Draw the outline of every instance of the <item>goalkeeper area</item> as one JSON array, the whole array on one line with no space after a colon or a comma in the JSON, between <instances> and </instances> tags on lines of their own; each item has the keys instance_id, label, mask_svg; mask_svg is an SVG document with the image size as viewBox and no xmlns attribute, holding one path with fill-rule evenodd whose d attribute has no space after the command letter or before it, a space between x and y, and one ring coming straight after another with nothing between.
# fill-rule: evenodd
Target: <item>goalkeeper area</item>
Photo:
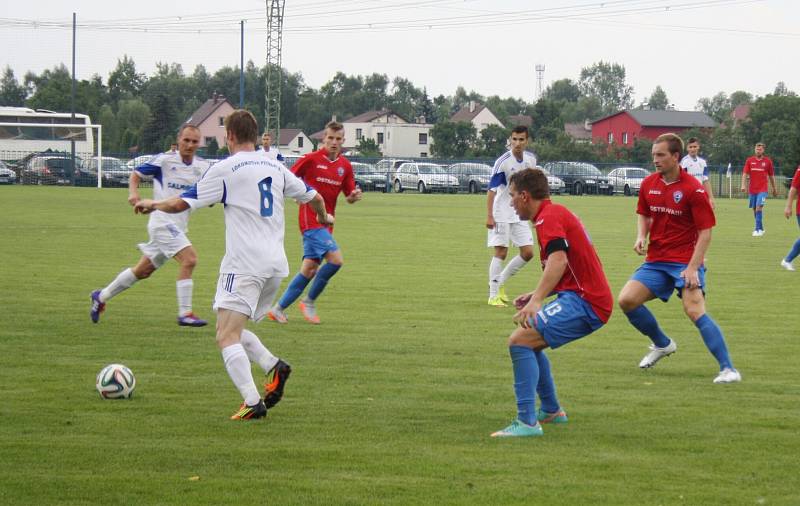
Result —
<instances>
[{"instance_id":1,"label":"goalkeeper area","mask_svg":"<svg viewBox=\"0 0 800 506\"><path fill-rule=\"evenodd\" d=\"M680 344L677 352L648 371L637 367L649 344L616 307L607 326L573 344L549 353L560 400L570 416L566 426L546 425L544 438L490 439L489 434L514 418L516 410L507 345L514 310L487 306L486 196L367 192L358 206L338 205L335 237L345 254L345 266L317 303L322 325L307 325L295 305L288 310L289 324L248 324L270 349L292 364L293 373L281 403L263 420L241 424L227 419L241 401L227 376L214 341L214 326L192 329L175 326L175 263L112 300L98 325L89 320L89 294L140 257L135 245L147 238L146 217L134 215L124 188L110 189L17 185L0 187L0 214L4 222L0 244L0 386L0 501L4 504L231 504L243 501L272 504L773 504L800 504L798 371L800 314L796 310L800 273L784 271L778 264L799 234L796 221L783 218L784 200L771 198L764 209L766 236L751 238L753 216L743 200L718 199L708 266L707 310L722 327L742 384L712 385L718 366L677 300L648 303L666 332ZM555 196L582 219L593 240L615 296L643 259L634 253L636 199L617 196ZM194 273L194 312L214 321L210 307L224 250L223 206L194 213L188 234L200 257ZM126 364L137 377L136 395L131 400L101 401L94 387L95 375L105 364ZM286 248L292 274L298 271L302 252L295 204L287 204ZM541 273L537 256L507 283L511 296L534 289Z\"/></svg>"}]
</instances>

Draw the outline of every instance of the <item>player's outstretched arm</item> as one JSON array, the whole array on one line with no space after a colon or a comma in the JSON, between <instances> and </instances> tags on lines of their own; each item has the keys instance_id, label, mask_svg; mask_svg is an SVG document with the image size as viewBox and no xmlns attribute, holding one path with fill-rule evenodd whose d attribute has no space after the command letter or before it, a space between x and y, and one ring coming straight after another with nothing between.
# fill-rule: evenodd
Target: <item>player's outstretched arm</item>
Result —
<instances>
[{"instance_id":1,"label":"player's outstretched arm","mask_svg":"<svg viewBox=\"0 0 800 506\"><path fill-rule=\"evenodd\" d=\"M129 181L129 190L128 201L130 205L134 205L140 200L139 191L138 193L139 184L141 179L137 172L133 171L130 176Z\"/></svg>"},{"instance_id":2,"label":"player's outstretched arm","mask_svg":"<svg viewBox=\"0 0 800 506\"><path fill-rule=\"evenodd\" d=\"M137 202L134 207L134 212L137 214L149 214L155 210L173 214L187 210L190 206L187 202L178 196L175 196L168 199L157 201L150 199L144 199Z\"/></svg>"},{"instance_id":3,"label":"player's outstretched arm","mask_svg":"<svg viewBox=\"0 0 800 506\"><path fill-rule=\"evenodd\" d=\"M316 213L318 222L321 224L333 225L335 220L333 215L329 214L326 209L323 197L318 193L314 197L309 203L309 204Z\"/></svg>"}]
</instances>

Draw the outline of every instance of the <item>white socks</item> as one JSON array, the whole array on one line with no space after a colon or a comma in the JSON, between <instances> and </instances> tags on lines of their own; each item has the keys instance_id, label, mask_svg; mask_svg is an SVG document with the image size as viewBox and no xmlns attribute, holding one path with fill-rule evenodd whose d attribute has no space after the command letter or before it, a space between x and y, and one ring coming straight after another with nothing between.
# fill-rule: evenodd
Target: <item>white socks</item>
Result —
<instances>
[{"instance_id":1,"label":"white socks","mask_svg":"<svg viewBox=\"0 0 800 506\"><path fill-rule=\"evenodd\" d=\"M508 279L519 271L527 262L518 255L509 261L505 267L502 271L499 276L499 285L502 286Z\"/></svg>"},{"instance_id":2,"label":"white socks","mask_svg":"<svg viewBox=\"0 0 800 506\"><path fill-rule=\"evenodd\" d=\"M263 344L257 336L251 331L244 329L241 334L241 343L250 361L256 363L267 373L273 369L278 362L278 358L273 355Z\"/></svg>"},{"instance_id":3,"label":"white socks","mask_svg":"<svg viewBox=\"0 0 800 506\"><path fill-rule=\"evenodd\" d=\"M260 396L253 379L249 360L244 348L240 343L228 346L221 350L222 355L226 370L234 384L239 391L245 403L249 406L256 405L260 400Z\"/></svg>"},{"instance_id":4,"label":"white socks","mask_svg":"<svg viewBox=\"0 0 800 506\"><path fill-rule=\"evenodd\" d=\"M499 279L503 268L503 262L500 258L496 257L492 257L489 267L489 297L491 298L496 296L500 285Z\"/></svg>"},{"instance_id":5,"label":"white socks","mask_svg":"<svg viewBox=\"0 0 800 506\"><path fill-rule=\"evenodd\" d=\"M176 287L179 310L178 316L184 316L192 312L192 301L193 283L192 279L184 279L176 281Z\"/></svg>"},{"instance_id":6,"label":"white socks","mask_svg":"<svg viewBox=\"0 0 800 506\"><path fill-rule=\"evenodd\" d=\"M131 269L127 268L120 273L118 275L110 284L101 290L99 297L101 302L105 302L127 289L137 282L138 280Z\"/></svg>"}]
</instances>

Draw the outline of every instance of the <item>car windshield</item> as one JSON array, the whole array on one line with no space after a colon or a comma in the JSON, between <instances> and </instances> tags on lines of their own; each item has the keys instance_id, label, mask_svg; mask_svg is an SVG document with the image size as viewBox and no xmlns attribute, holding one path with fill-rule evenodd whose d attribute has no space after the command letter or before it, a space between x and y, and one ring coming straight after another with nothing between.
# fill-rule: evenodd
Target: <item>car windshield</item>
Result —
<instances>
[{"instance_id":1,"label":"car windshield","mask_svg":"<svg viewBox=\"0 0 800 506\"><path fill-rule=\"evenodd\" d=\"M603 176L599 169L592 165L588 164L578 164L576 167L576 172L586 175L593 176Z\"/></svg>"},{"instance_id":2,"label":"car windshield","mask_svg":"<svg viewBox=\"0 0 800 506\"><path fill-rule=\"evenodd\" d=\"M357 163L351 163L354 173L363 174L370 174L376 172L376 168L367 164Z\"/></svg>"},{"instance_id":3,"label":"car windshield","mask_svg":"<svg viewBox=\"0 0 800 506\"><path fill-rule=\"evenodd\" d=\"M639 178L643 178L647 177L650 173L647 171L643 169L628 169L627 173L629 177Z\"/></svg>"},{"instance_id":4,"label":"car windshield","mask_svg":"<svg viewBox=\"0 0 800 506\"><path fill-rule=\"evenodd\" d=\"M464 174L465 173L476 175L491 175L492 168L487 165L479 164L471 164L462 166Z\"/></svg>"},{"instance_id":5,"label":"car windshield","mask_svg":"<svg viewBox=\"0 0 800 506\"><path fill-rule=\"evenodd\" d=\"M419 173L428 174L445 174L447 173L444 167L434 164L423 163L418 165Z\"/></svg>"},{"instance_id":6,"label":"car windshield","mask_svg":"<svg viewBox=\"0 0 800 506\"><path fill-rule=\"evenodd\" d=\"M80 168L80 164L75 164L75 161L68 158L63 158L60 157L56 158L52 158L46 159L46 164L48 168L55 169L72 169L76 165Z\"/></svg>"}]
</instances>

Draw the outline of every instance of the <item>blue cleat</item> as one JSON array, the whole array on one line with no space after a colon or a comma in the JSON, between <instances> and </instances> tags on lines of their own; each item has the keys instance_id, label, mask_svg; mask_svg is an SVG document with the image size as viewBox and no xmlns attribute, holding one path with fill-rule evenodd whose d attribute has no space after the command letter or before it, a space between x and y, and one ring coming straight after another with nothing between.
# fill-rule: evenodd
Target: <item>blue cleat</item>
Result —
<instances>
[{"instance_id":1,"label":"blue cleat","mask_svg":"<svg viewBox=\"0 0 800 506\"><path fill-rule=\"evenodd\" d=\"M93 323L98 323L100 318L100 314L105 310L105 303L101 302L99 297L100 293L100 290L96 290L91 293L91 305L90 316Z\"/></svg>"},{"instance_id":2,"label":"blue cleat","mask_svg":"<svg viewBox=\"0 0 800 506\"><path fill-rule=\"evenodd\" d=\"M564 424L568 422L567 414L564 410L560 409L555 413L548 413L540 409L539 409L537 413L537 421L541 423L545 423Z\"/></svg>"},{"instance_id":3,"label":"blue cleat","mask_svg":"<svg viewBox=\"0 0 800 506\"><path fill-rule=\"evenodd\" d=\"M193 313L189 313L183 316L179 316L177 319L178 325L181 326L199 327L206 326L208 322L197 317Z\"/></svg>"},{"instance_id":4,"label":"blue cleat","mask_svg":"<svg viewBox=\"0 0 800 506\"><path fill-rule=\"evenodd\" d=\"M543 436L543 431L541 426L537 421L536 425L531 426L517 419L516 419L507 427L499 431L492 433L490 437L534 437Z\"/></svg>"}]
</instances>

